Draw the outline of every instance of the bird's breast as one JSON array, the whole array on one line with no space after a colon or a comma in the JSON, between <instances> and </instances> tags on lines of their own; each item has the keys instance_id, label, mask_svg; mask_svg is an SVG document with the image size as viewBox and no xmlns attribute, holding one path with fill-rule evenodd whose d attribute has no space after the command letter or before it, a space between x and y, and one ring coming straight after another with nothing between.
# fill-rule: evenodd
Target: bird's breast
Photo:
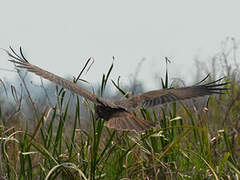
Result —
<instances>
[{"instance_id":1,"label":"bird's breast","mask_svg":"<svg viewBox=\"0 0 240 180\"><path fill-rule=\"evenodd\" d=\"M122 112L126 112L127 111L123 109L119 107L120 108L112 108L108 106L98 105L97 105L95 110L99 117L104 119L107 120L113 117L118 115L118 114Z\"/></svg>"}]
</instances>

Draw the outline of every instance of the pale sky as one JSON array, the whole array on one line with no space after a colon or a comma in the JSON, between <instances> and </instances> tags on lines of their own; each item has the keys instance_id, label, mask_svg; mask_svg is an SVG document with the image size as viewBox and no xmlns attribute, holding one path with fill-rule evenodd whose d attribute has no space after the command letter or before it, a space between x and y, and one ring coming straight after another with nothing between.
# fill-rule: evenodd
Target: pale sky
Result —
<instances>
[{"instance_id":1,"label":"pale sky","mask_svg":"<svg viewBox=\"0 0 240 180\"><path fill-rule=\"evenodd\" d=\"M220 50L221 42L228 36L240 39L240 25L239 21L240 13L239 9L240 5L240 1L234 0L223 1L217 0L203 0L199 1L191 0L170 0L166 1L160 0L156 1L126 0L117 1L113 0L90 1L76 0L62 1L64 0L43 0L39 1L33 0L10 0L4 1L2 0L0 8L0 48L6 48L10 45L16 48L22 46L26 56L31 63L56 74L63 76L77 76L86 61L90 57L94 57L95 61L90 71L83 78L92 83L100 82L103 73L107 71L112 62L112 56L115 56L114 68L111 79L116 80L119 75L121 76L121 82L126 85L129 81L129 75L134 72L138 62L143 58L146 58L138 78L144 81L148 89L153 89L157 87L154 83L154 73L163 74L165 71L165 66L164 57L168 57L172 61L169 72L172 78L180 76L189 80L191 77L190 73L194 73L194 57L198 56L203 60L208 60L216 53ZM7 55L2 51L0 51L0 68L12 70L14 69L13 65L7 61ZM14 73L0 70L0 78L13 77Z\"/></svg>"}]
</instances>

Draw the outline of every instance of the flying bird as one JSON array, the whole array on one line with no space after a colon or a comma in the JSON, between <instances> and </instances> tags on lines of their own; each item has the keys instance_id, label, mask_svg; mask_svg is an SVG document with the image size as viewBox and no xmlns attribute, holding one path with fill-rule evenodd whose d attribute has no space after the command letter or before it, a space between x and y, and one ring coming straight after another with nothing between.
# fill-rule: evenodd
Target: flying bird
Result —
<instances>
[{"instance_id":1,"label":"flying bird","mask_svg":"<svg viewBox=\"0 0 240 180\"><path fill-rule=\"evenodd\" d=\"M224 87L229 82L219 83L223 78L217 80L209 83L201 84L207 77L199 83L193 86L178 88L172 88L156 90L151 91L128 98L129 99L114 101L96 96L96 95L73 82L63 78L29 63L24 56L20 47L20 55L18 55L10 46L11 52L7 51L11 62L15 63L16 67L25 69L30 72L34 73L39 76L48 80L57 85L61 86L66 89L91 101L95 104L96 109L95 110L98 116L99 117L105 119L105 126L114 129L124 131L143 131L151 128L155 126L155 123L149 121L134 115L133 111L140 108L150 108L155 106L173 102L183 100L214 94L223 94L224 90L228 89Z\"/></svg>"}]
</instances>

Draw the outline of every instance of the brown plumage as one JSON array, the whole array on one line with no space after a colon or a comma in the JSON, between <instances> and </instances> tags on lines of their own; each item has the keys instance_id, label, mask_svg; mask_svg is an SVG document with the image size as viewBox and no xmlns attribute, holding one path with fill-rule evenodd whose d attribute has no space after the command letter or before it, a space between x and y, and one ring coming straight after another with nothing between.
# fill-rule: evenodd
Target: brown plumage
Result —
<instances>
[{"instance_id":1,"label":"brown plumage","mask_svg":"<svg viewBox=\"0 0 240 180\"><path fill-rule=\"evenodd\" d=\"M12 53L7 52L11 59L9 61L15 63L18 68L23 68L30 72L34 73L39 76L44 78L73 92L93 102L96 106L96 112L100 118L106 119L105 126L111 128L126 131L142 131L154 127L154 123L135 116L131 111L140 108L144 107L146 108L167 103L203 96L214 94L222 94L222 91L228 89L223 87L225 85L229 83L222 83L216 84L223 79L222 78L216 81L209 83L201 85L200 83L193 86L180 88L173 88L150 91L139 95L133 96L125 100L119 101L113 101L98 97L94 94L87 90L70 81L42 69L36 66L29 63L25 58L22 53L20 48L20 55L16 54L11 47Z\"/></svg>"}]
</instances>

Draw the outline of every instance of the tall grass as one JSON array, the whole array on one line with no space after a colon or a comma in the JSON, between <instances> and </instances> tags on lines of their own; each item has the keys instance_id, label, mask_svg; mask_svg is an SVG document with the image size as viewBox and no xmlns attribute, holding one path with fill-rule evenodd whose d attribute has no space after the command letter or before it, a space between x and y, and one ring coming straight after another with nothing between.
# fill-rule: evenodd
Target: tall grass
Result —
<instances>
[{"instance_id":1,"label":"tall grass","mask_svg":"<svg viewBox=\"0 0 240 180\"><path fill-rule=\"evenodd\" d=\"M131 132L120 132L104 127L104 120L97 118L93 106L86 101L81 101L79 97L75 98L75 105L74 122L70 125L68 124L69 116L69 104L73 100L72 96L66 96L66 92L62 89L57 88L56 92L57 96L57 103L51 108L46 108L44 112L36 116L34 129L30 129L27 122L24 128L16 130L16 127L6 127L0 108L0 118L1 122L0 131L1 138L0 173L8 179L129 179L238 179L240 175L240 161L239 112L239 85L237 81L233 81L235 77L233 73L226 77L226 81L232 81L231 90L223 95L209 97L207 106L202 110L198 110L181 103L173 103L168 106L155 109L143 109L136 113L141 114L144 118L158 123L157 127L143 133ZM80 109L87 105L91 117L91 121L89 130L82 128L82 118ZM102 81L100 89L98 93L102 96L110 76L113 66L111 65L108 72L102 77ZM169 88L169 72L166 70L165 78L161 80L163 88ZM126 92L114 82L121 94Z\"/></svg>"}]
</instances>

